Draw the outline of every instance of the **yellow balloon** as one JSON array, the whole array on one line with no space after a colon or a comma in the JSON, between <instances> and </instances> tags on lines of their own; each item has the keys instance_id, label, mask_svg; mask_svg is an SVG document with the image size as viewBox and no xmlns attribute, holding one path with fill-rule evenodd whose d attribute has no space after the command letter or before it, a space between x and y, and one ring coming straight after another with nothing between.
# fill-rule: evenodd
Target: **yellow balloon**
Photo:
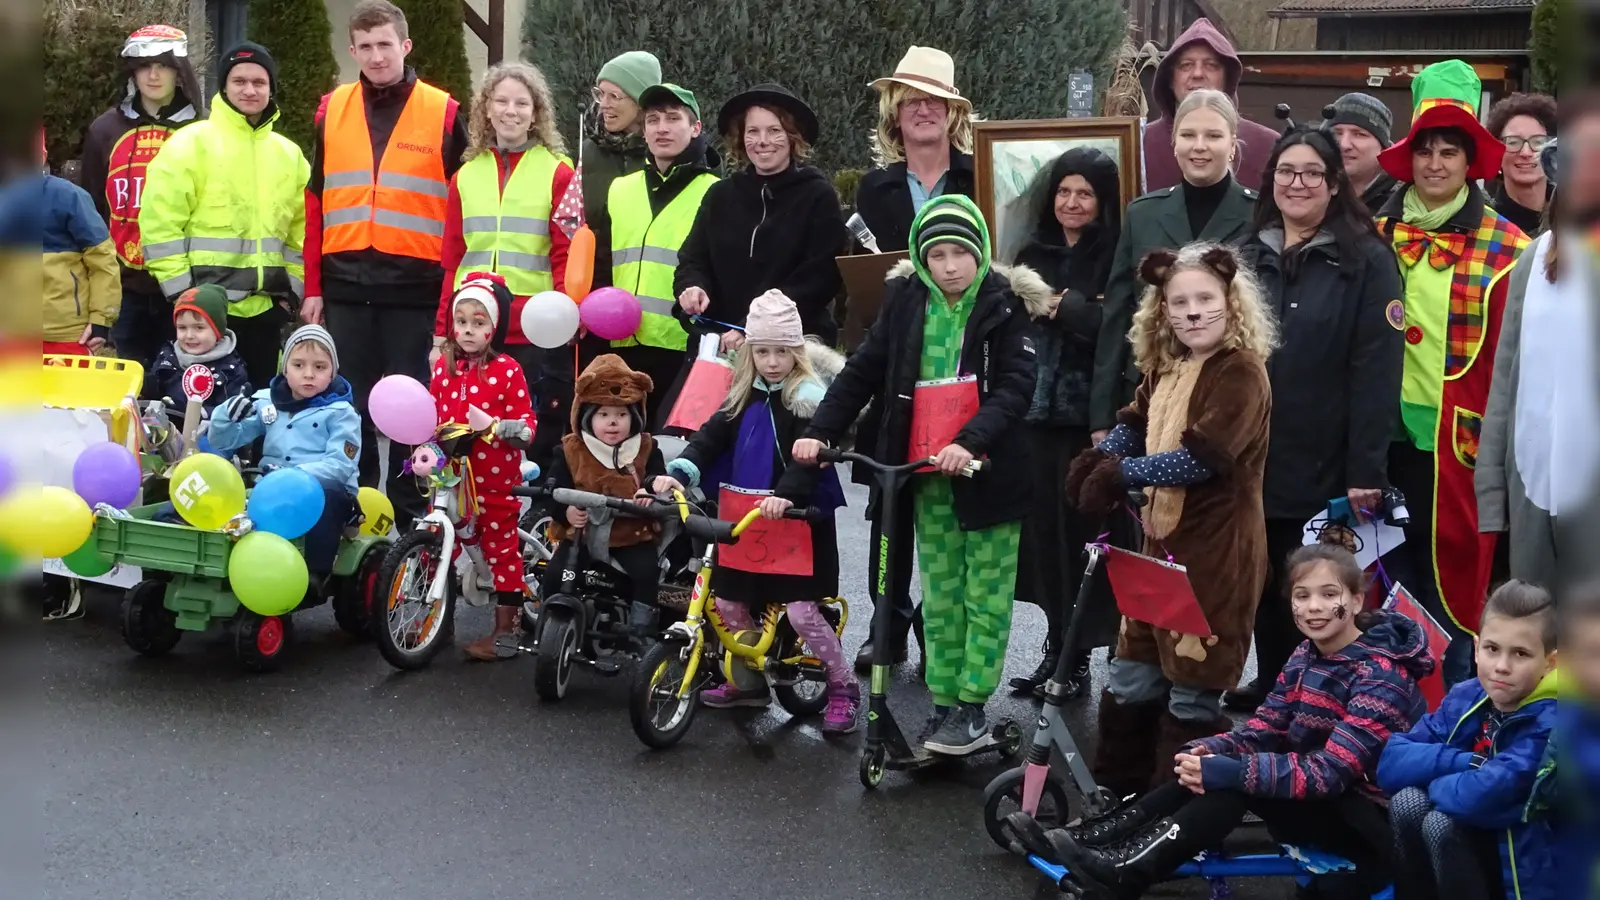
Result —
<instances>
[{"instance_id":1,"label":"yellow balloon","mask_svg":"<svg viewBox=\"0 0 1600 900\"><path fill-rule=\"evenodd\" d=\"M57 486L25 486L10 490L0 504L0 544L17 555L30 558L51 558L65 556L80 548L88 539L93 527L93 513L83 499L69 489Z\"/></svg>"},{"instance_id":2,"label":"yellow balloon","mask_svg":"<svg viewBox=\"0 0 1600 900\"><path fill-rule=\"evenodd\" d=\"M241 475L228 460L211 453L195 453L180 462L171 472L169 489L170 499L181 516L190 524L200 529L213 530L221 529L235 516L244 511L246 502L245 489Z\"/></svg>"},{"instance_id":3,"label":"yellow balloon","mask_svg":"<svg viewBox=\"0 0 1600 900\"><path fill-rule=\"evenodd\" d=\"M357 502L364 518L359 532L372 536L384 536L390 531L394 523L394 507L388 498L380 491L371 487L361 487L358 492Z\"/></svg>"}]
</instances>

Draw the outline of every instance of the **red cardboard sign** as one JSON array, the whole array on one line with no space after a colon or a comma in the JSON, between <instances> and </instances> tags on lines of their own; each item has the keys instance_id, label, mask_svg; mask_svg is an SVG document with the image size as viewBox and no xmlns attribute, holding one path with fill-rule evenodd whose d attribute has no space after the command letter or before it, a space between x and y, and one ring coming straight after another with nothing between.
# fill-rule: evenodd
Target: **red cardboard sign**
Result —
<instances>
[{"instance_id":1,"label":"red cardboard sign","mask_svg":"<svg viewBox=\"0 0 1600 900\"><path fill-rule=\"evenodd\" d=\"M1202 638L1211 637L1212 632L1190 584L1185 567L1115 547L1106 547L1107 572L1120 612L1125 616L1174 633L1194 635Z\"/></svg>"},{"instance_id":2,"label":"red cardboard sign","mask_svg":"<svg viewBox=\"0 0 1600 900\"><path fill-rule=\"evenodd\" d=\"M1443 628L1409 593L1400 583L1395 582L1383 606L1388 609L1409 618L1423 630L1429 655L1435 662L1434 672L1427 677L1419 680L1419 686L1431 711L1436 709L1446 693L1443 678L1444 655L1450 644L1450 638Z\"/></svg>"},{"instance_id":3,"label":"red cardboard sign","mask_svg":"<svg viewBox=\"0 0 1600 900\"><path fill-rule=\"evenodd\" d=\"M700 429L726 398L733 379L733 370L728 366L708 360L695 360L672 409L666 424L667 428L681 428L692 432Z\"/></svg>"},{"instance_id":4,"label":"red cardboard sign","mask_svg":"<svg viewBox=\"0 0 1600 900\"><path fill-rule=\"evenodd\" d=\"M195 401L205 401L211 394L214 387L214 375L208 366L197 363L187 368L182 376L181 385L187 399Z\"/></svg>"},{"instance_id":5,"label":"red cardboard sign","mask_svg":"<svg viewBox=\"0 0 1600 900\"><path fill-rule=\"evenodd\" d=\"M814 565L810 525L802 519L756 519L742 533L737 543L719 546L717 564L731 569L765 575L812 576ZM719 495L718 514L723 521L739 522L766 497L771 495L771 491L753 491L722 485Z\"/></svg>"},{"instance_id":6,"label":"red cardboard sign","mask_svg":"<svg viewBox=\"0 0 1600 900\"><path fill-rule=\"evenodd\" d=\"M968 376L960 378L918 382L913 394L910 439L907 460L927 459L934 456L951 443L959 432L978 410L979 404L976 376Z\"/></svg>"}]
</instances>

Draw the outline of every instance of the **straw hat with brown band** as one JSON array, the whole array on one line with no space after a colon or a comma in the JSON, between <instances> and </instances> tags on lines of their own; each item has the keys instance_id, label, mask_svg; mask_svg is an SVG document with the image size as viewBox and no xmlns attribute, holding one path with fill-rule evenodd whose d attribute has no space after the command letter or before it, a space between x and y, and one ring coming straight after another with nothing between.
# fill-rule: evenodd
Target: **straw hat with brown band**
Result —
<instances>
[{"instance_id":1,"label":"straw hat with brown band","mask_svg":"<svg viewBox=\"0 0 1600 900\"><path fill-rule=\"evenodd\" d=\"M960 94L955 85L955 69L952 57L947 53L936 48L912 46L897 64L894 74L874 80L870 86L884 91L890 83L898 83L951 102L963 104L970 109L972 103Z\"/></svg>"}]
</instances>

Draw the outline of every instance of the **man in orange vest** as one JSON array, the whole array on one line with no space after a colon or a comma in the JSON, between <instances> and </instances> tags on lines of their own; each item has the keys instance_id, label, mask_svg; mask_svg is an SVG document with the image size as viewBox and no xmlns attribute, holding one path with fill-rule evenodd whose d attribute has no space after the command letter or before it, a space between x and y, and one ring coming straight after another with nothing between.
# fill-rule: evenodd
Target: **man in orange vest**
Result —
<instances>
[{"instance_id":1,"label":"man in orange vest","mask_svg":"<svg viewBox=\"0 0 1600 900\"><path fill-rule=\"evenodd\" d=\"M301 314L307 323L324 320L340 349L341 372L349 381L364 425L359 481L376 487L379 473L378 441L365 407L373 384L388 374L405 374L428 384L428 355L444 273L441 260L449 181L469 143L463 108L443 90L419 80L403 60L412 47L404 13L388 0L361 0L349 18L350 51L362 69L357 83L342 85L324 97L317 112L311 176L306 193L306 296ZM387 492L402 528L423 511L423 497L400 471L409 448L390 445Z\"/></svg>"}]
</instances>

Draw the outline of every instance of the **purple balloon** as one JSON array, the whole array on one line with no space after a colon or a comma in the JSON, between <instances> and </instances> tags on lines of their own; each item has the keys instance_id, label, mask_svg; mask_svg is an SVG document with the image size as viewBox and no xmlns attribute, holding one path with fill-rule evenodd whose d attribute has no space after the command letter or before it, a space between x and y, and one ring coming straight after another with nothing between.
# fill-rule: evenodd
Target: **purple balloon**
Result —
<instances>
[{"instance_id":1,"label":"purple balloon","mask_svg":"<svg viewBox=\"0 0 1600 900\"><path fill-rule=\"evenodd\" d=\"M592 292L585 297L579 306L581 323L598 337L608 340L620 340L633 336L638 329L642 320L642 309L637 298L625 290L614 287L603 287Z\"/></svg>"},{"instance_id":2,"label":"purple balloon","mask_svg":"<svg viewBox=\"0 0 1600 900\"><path fill-rule=\"evenodd\" d=\"M117 509L125 508L136 499L141 483L142 473L138 458L123 445L108 441L88 447L82 452L74 463L73 472L74 489L91 508L100 503L105 503Z\"/></svg>"},{"instance_id":3,"label":"purple balloon","mask_svg":"<svg viewBox=\"0 0 1600 900\"><path fill-rule=\"evenodd\" d=\"M0 453L0 496L4 496L12 487L15 481L15 473L14 468L8 456Z\"/></svg>"}]
</instances>

